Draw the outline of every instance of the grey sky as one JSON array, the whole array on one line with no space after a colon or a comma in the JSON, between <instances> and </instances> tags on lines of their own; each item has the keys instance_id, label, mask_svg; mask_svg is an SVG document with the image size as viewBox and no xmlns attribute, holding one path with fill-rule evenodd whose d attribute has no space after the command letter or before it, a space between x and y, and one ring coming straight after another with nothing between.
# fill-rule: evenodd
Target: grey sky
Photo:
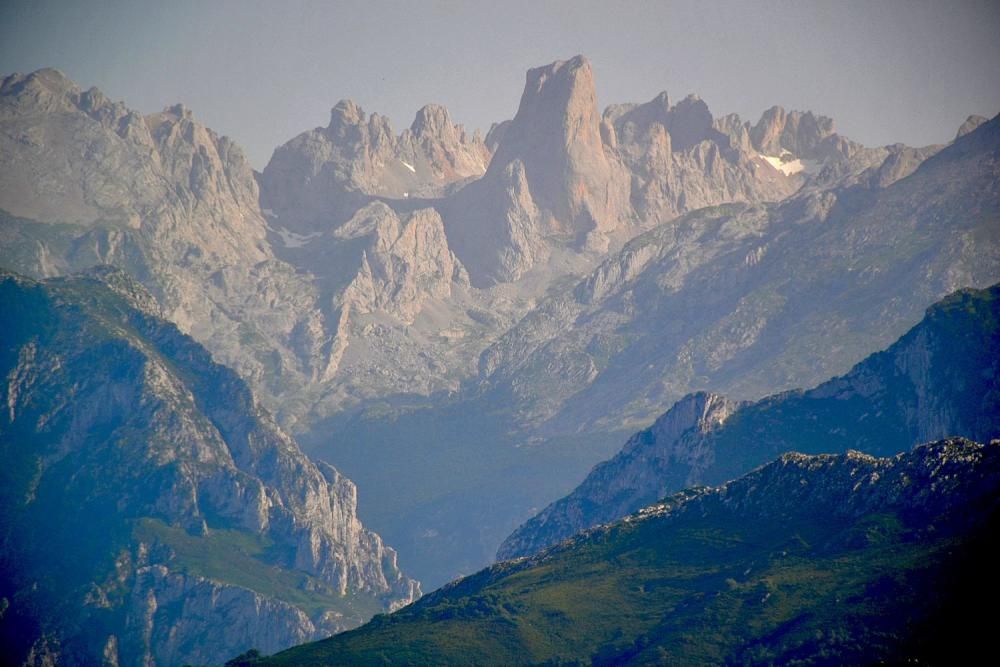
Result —
<instances>
[{"instance_id":1,"label":"grey sky","mask_svg":"<svg viewBox=\"0 0 1000 667\"><path fill-rule=\"evenodd\" d=\"M515 113L526 69L583 52L593 63L601 104L647 100L665 88L675 100L692 91L704 98L716 116L733 111L752 121L773 104L831 115L842 133L870 145L899 142L918 145L949 140L969 113L991 116L1000 111L1000 2L929 2L918 0L871 2L417 2L64 2L3 0L0 4L0 72L29 71L50 65L61 69L86 88L92 85L146 113L182 100L205 123L243 144L257 169L264 166L274 147L302 131L327 122L330 107L341 98L354 98L368 111L388 115L397 131L411 122L414 111L427 102L443 103L467 128L484 128Z\"/></svg>"}]
</instances>

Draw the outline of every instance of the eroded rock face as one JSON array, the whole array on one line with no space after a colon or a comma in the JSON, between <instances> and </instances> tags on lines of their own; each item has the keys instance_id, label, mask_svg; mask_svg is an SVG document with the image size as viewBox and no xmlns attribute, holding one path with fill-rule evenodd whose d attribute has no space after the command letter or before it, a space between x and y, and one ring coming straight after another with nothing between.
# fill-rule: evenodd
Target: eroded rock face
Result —
<instances>
[{"instance_id":1,"label":"eroded rock face","mask_svg":"<svg viewBox=\"0 0 1000 667\"><path fill-rule=\"evenodd\" d=\"M809 163L807 172L801 160L786 166L776 157L770 162L761 155L769 150L754 144L752 128L734 114L714 120L706 103L692 94L672 106L668 94L664 92L645 104L614 105L605 110L604 119L618 151L631 173L631 204L644 225L655 225L696 209L731 202L757 203L782 200L799 190L818 167L818 160ZM774 156L790 156L788 149L778 146Z\"/></svg>"},{"instance_id":2,"label":"eroded rock face","mask_svg":"<svg viewBox=\"0 0 1000 667\"><path fill-rule=\"evenodd\" d=\"M521 160L536 205L549 217L546 234L565 234L573 238L582 235L612 231L627 219L623 168L602 142L592 68L585 58L578 56L571 60L529 70L519 109L498 148L492 173L504 173L513 160Z\"/></svg>"},{"instance_id":3,"label":"eroded rock face","mask_svg":"<svg viewBox=\"0 0 1000 667\"><path fill-rule=\"evenodd\" d=\"M150 311L151 298L123 274L106 269L83 276L37 282L7 273L0 278L0 295L5 311L20 315L0 336L0 360L3 376L0 449L6 462L0 498L5 518L3 595L14 601L1 643L28 651L38 637L54 637L72 658L91 663L103 651L122 664L174 664L221 661L254 646L274 650L360 624L373 613L409 603L420 595L419 585L398 570L395 552L357 519L357 488L330 465L312 463L262 408L236 373L214 363L206 350Z\"/></svg>"},{"instance_id":4,"label":"eroded rock face","mask_svg":"<svg viewBox=\"0 0 1000 667\"><path fill-rule=\"evenodd\" d=\"M687 486L691 470L701 469L705 458L711 454L700 443L709 432L721 426L741 406L723 397L708 393L698 393L687 396L676 404L647 430L633 436L613 460L597 466L571 495L548 506L505 540L496 556L500 560L529 555L543 548L567 538L586 528L623 517L663 497L666 493ZM673 459L681 470L679 474L667 475L657 463L660 459ZM695 476L691 483L699 481Z\"/></svg>"},{"instance_id":5,"label":"eroded rock face","mask_svg":"<svg viewBox=\"0 0 1000 667\"><path fill-rule=\"evenodd\" d=\"M529 70L518 112L512 121L491 131L490 139L497 142L496 152L484 177L464 189L444 209L444 215L455 252L469 270L473 285L483 285L516 280L547 254L544 246L551 244L579 248L607 248L607 236L631 222L625 167L602 137L591 64L580 55L572 59Z\"/></svg>"},{"instance_id":6,"label":"eroded rock face","mask_svg":"<svg viewBox=\"0 0 1000 667\"><path fill-rule=\"evenodd\" d=\"M365 238L368 243L362 252L361 267L347 288L338 298L338 306L348 305L358 313L388 312L405 323L412 323L427 298L446 299L451 296L452 282L464 280L464 269L449 249L440 215L433 209L422 209L400 216L383 204L373 204L361 210L348 222L334 232L334 238L346 240Z\"/></svg>"}]
</instances>

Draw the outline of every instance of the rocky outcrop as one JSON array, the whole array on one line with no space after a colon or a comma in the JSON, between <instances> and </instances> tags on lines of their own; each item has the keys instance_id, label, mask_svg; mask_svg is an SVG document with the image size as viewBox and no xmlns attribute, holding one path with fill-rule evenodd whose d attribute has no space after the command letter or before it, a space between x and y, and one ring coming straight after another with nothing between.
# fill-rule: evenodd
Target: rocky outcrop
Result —
<instances>
[{"instance_id":1,"label":"rocky outcrop","mask_svg":"<svg viewBox=\"0 0 1000 667\"><path fill-rule=\"evenodd\" d=\"M751 404L739 405L709 393L692 394L678 402L649 428L633 436L614 458L595 467L585 481L566 497L552 504L517 530L504 543L497 554L500 559L528 555L584 529L621 518L673 492L694 484L717 484L740 475L783 452L830 453L856 449L882 457L905 451L915 444L961 433L984 442L1000 435L1000 355L1000 288L999 284L987 290L959 292L928 310L924 320L886 351L871 356L846 374L808 391L782 393Z\"/></svg>"},{"instance_id":2,"label":"rocky outcrop","mask_svg":"<svg viewBox=\"0 0 1000 667\"><path fill-rule=\"evenodd\" d=\"M361 210L350 220L332 234L336 239L345 241L363 238L368 241L362 253L361 266L357 274L338 299L338 306L343 307L348 303L354 312L368 313L383 311L398 317L403 323L412 324L426 299L448 299L454 281L467 283L463 267L449 250L442 221L435 209L421 209L399 217L385 204L373 204Z\"/></svg>"},{"instance_id":3,"label":"rocky outcrop","mask_svg":"<svg viewBox=\"0 0 1000 667\"><path fill-rule=\"evenodd\" d=\"M618 519L662 498L670 492L700 481L691 472L703 468L703 459L711 454L700 443L709 432L721 426L739 406L723 397L705 393L688 395L676 404L648 429L632 437L615 458L596 467L571 495L547 507L504 541L496 556L500 560L532 554L544 547L560 541L588 527ZM665 475L659 459L668 459L676 464L670 475Z\"/></svg>"},{"instance_id":4,"label":"rocky outcrop","mask_svg":"<svg viewBox=\"0 0 1000 667\"><path fill-rule=\"evenodd\" d=\"M419 585L400 572L394 551L358 521L356 487L331 466L311 462L261 407L237 374L213 362L207 350L149 311L150 298L123 274L104 269L84 276L37 282L6 273L0 280L0 295L5 311L18 315L0 337L3 458L11 463L2 474L4 524L0 557L5 563L1 594L11 601L10 615L34 631L7 624L3 644L27 651L38 637L54 637L75 660L96 661L95 642L122 664L180 664L184 662L217 662L256 645L278 648L360 624L376 611L393 609L419 597Z\"/></svg>"},{"instance_id":5,"label":"rocky outcrop","mask_svg":"<svg viewBox=\"0 0 1000 667\"><path fill-rule=\"evenodd\" d=\"M487 177L505 173L510 164L518 160L522 163L536 205L550 220L546 220L546 234L566 235L573 239L590 234L612 231L628 219L623 189L624 177L621 167L602 141L592 68L585 58L578 56L570 60L529 70L518 111L497 150L494 167Z\"/></svg>"},{"instance_id":6,"label":"rocky outcrop","mask_svg":"<svg viewBox=\"0 0 1000 667\"><path fill-rule=\"evenodd\" d=\"M978 115L970 115L959 128L954 139L957 140L973 131L990 119Z\"/></svg>"},{"instance_id":7,"label":"rocky outcrop","mask_svg":"<svg viewBox=\"0 0 1000 667\"><path fill-rule=\"evenodd\" d=\"M496 152L484 177L463 189L443 210L449 236L456 253L469 270L473 285L515 281L546 255L545 244L579 249L606 249L609 235L630 222L625 168L602 137L591 65L584 57L578 57L529 70L518 111L511 123L491 132L491 140L497 141Z\"/></svg>"}]
</instances>

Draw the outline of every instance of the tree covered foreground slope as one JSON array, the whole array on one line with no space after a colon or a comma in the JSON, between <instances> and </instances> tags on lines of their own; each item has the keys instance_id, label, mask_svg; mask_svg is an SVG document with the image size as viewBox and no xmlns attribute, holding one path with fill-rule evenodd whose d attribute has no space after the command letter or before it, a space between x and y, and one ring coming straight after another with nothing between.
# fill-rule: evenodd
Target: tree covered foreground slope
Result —
<instances>
[{"instance_id":1,"label":"tree covered foreground slope","mask_svg":"<svg viewBox=\"0 0 1000 667\"><path fill-rule=\"evenodd\" d=\"M990 640L990 620L972 600L994 599L998 585L989 572L998 554L996 533L1000 495L1000 441L983 446L960 438L925 445L906 453L881 459L854 452L838 455L787 454L735 481L716 488L697 487L678 493L621 521L590 530L533 557L501 563L449 585L394 614L377 617L362 628L283 652L259 663L268 665L621 664L867 664L878 661L955 664L974 657Z\"/></svg>"}]
</instances>

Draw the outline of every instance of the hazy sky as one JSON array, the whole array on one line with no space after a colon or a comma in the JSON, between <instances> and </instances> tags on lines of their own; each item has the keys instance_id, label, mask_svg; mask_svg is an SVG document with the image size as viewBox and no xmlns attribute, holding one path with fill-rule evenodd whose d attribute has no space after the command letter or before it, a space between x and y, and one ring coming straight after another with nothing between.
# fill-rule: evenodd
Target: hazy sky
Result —
<instances>
[{"instance_id":1,"label":"hazy sky","mask_svg":"<svg viewBox=\"0 0 1000 667\"><path fill-rule=\"evenodd\" d=\"M119 1L91 2L0 0L0 73L25 72L47 66L60 68L85 88L92 85L146 113L183 101L201 121L243 144L256 168L263 168L274 147L302 131L328 122L329 109L341 98L354 98L367 111L388 114L397 132L411 123L415 111L428 101L445 104L456 121L482 129L515 113L527 68L582 53L593 62L600 104L648 100L664 88L676 100L693 91L706 100L716 117L733 111L752 121L773 103L833 116L841 133L870 145L899 142L917 145L948 140L969 113L992 116L1000 111L1000 3L908 0L873 2L618 2L257 2Z\"/></svg>"}]
</instances>

